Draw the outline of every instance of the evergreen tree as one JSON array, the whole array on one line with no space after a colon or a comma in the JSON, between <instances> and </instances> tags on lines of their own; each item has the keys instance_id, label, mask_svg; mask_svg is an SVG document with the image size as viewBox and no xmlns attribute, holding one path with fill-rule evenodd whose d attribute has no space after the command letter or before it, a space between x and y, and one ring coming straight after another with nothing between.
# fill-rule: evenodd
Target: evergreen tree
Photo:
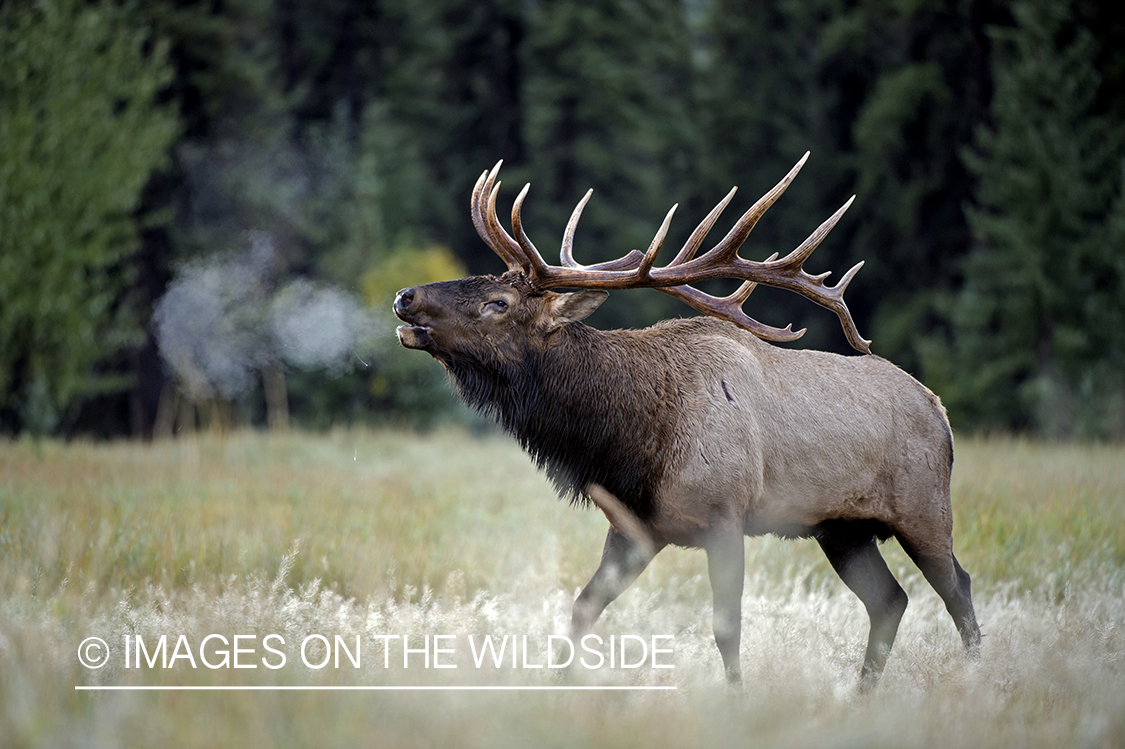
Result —
<instances>
[{"instance_id":1,"label":"evergreen tree","mask_svg":"<svg viewBox=\"0 0 1125 749\"><path fill-rule=\"evenodd\" d=\"M867 262L855 289L853 310L866 319L878 352L927 379L932 336L940 331L943 302L956 280L955 267L969 246L969 230L962 208L971 195L972 183L959 152L985 114L989 86L984 25L1002 11L991 0L925 0L908 4L869 0L835 7L817 33L823 62L820 77L826 109L825 119L832 149L843 153L841 164L858 198L849 218L851 258Z\"/></svg>"},{"instance_id":2,"label":"evergreen tree","mask_svg":"<svg viewBox=\"0 0 1125 749\"><path fill-rule=\"evenodd\" d=\"M1125 129L1115 117L1093 113L1101 89L1095 61L1098 50L1093 34L1074 20L1069 6L1047 0L1024 0L1013 7L1015 27L994 28L992 126L978 130L975 147L964 156L979 181L975 204L968 212L976 242L965 266L965 286L954 309L959 354L956 375L949 373L950 408L968 424L1036 430L1051 437L1125 435L1125 234L1123 230Z\"/></svg>"},{"instance_id":3,"label":"evergreen tree","mask_svg":"<svg viewBox=\"0 0 1125 749\"><path fill-rule=\"evenodd\" d=\"M672 202L689 197L696 155L691 93L691 35L682 5L653 1L621 3L604 0L598 2L538 4L530 20L524 93L529 169L505 174L509 202L525 179L534 182L526 209L530 235L540 243L544 256L557 258L557 245L571 210L589 187L595 190L576 236L576 257L586 264L617 257L634 248L646 249ZM646 324L678 307L658 293L615 293L598 317L600 324ZM701 216L688 216L686 210L669 234L668 248L684 240Z\"/></svg>"},{"instance_id":4,"label":"evergreen tree","mask_svg":"<svg viewBox=\"0 0 1125 749\"><path fill-rule=\"evenodd\" d=\"M428 26L417 26L419 39L437 38L430 44L418 47L418 62L425 61L431 73L429 79L414 76L410 86L404 78L384 99L386 110L414 136L430 178L417 202L425 211L414 220L424 230L419 237L453 247L474 272L497 272L496 258L476 234L468 218L468 198L480 172L502 158L506 161L505 182L514 186L513 169L526 162L526 53L529 10L517 0L449 0L434 4L434 15ZM424 89L415 85L418 80L430 81ZM415 4L408 4L410 15L416 15Z\"/></svg>"},{"instance_id":5,"label":"evergreen tree","mask_svg":"<svg viewBox=\"0 0 1125 749\"><path fill-rule=\"evenodd\" d=\"M715 231L717 235L735 221L737 216L783 177L806 150L813 153L800 176L758 224L741 254L748 259L761 260L773 253L787 254L848 197L851 186L844 178L837 149L829 143L824 119L826 110L818 82L821 61L816 32L819 19L810 2L773 3L760 0L714 0L704 17L698 56L698 91L704 143L700 183L709 196L693 209L699 216L733 185L741 186L735 200ZM795 328L807 327L810 331L797 346L823 348L841 342L834 319L825 319L805 301L790 294L759 288L743 308L752 316L780 327L793 321ZM846 240L853 217L847 217L809 263L809 268L826 269L845 265Z\"/></svg>"},{"instance_id":6,"label":"evergreen tree","mask_svg":"<svg viewBox=\"0 0 1125 749\"><path fill-rule=\"evenodd\" d=\"M277 250L279 278L332 282L383 306L390 271L441 256L443 273L457 266L443 246L473 272L498 272L499 261L476 236L467 215L468 193L481 170L504 157L503 215L525 179L535 183L524 213L529 232L552 261L565 220L587 186L596 190L577 235L578 259L592 263L646 246L672 201L682 203L667 244L675 247L732 184L742 189L714 232L718 236L809 149L805 171L757 227L743 253L750 259L790 250L854 191L858 201L809 263L811 272L868 263L849 291L849 305L877 351L916 373L946 396L959 423L1107 435L1125 432L1121 293L1125 214L1120 157L1125 106L1125 27L1111 3L1020 1L1011 20L1008 0L734 0L521 2L517 0L159 0L143 3L14 0L0 7L0 428L48 431L66 411L66 430L117 432L147 433L167 384L155 341L137 338L179 266L243 248L249 231L266 231ZM385 363L333 382L288 372L293 416L397 408L392 391L413 374L370 375ZM747 312L767 322L810 327L802 346L848 350L832 318L794 295L762 289L746 303ZM633 326L691 310L658 293L615 293L594 323ZM182 123L169 167L152 176L174 135L174 106ZM262 399L258 384L239 408Z\"/></svg>"},{"instance_id":7,"label":"evergreen tree","mask_svg":"<svg viewBox=\"0 0 1125 749\"><path fill-rule=\"evenodd\" d=\"M53 431L69 407L83 396L129 384L97 375L97 365L136 340L139 332L131 303L121 295L129 281L129 257L137 248L137 224L133 215L147 179L164 163L178 127L174 113L155 101L170 77L165 45L152 39L145 29L130 21L126 9L109 2L87 3L80 0L44 0L40 2L8 2L0 6L0 410L7 429L25 428L39 434Z\"/></svg>"},{"instance_id":8,"label":"evergreen tree","mask_svg":"<svg viewBox=\"0 0 1125 749\"><path fill-rule=\"evenodd\" d=\"M758 0L714 0L707 20L701 78L709 149L708 171L710 180L752 185L756 195L773 185L806 149L813 154L803 173L755 230L748 252L788 252L854 191L858 200L811 261L809 268L842 270L862 259L866 267L849 290L849 306L874 339L877 351L909 369L920 369L926 335L939 322L934 309L953 281L952 268L967 246L968 228L961 207L972 189L957 151L981 116L987 85L981 19L993 10L988 0L929 0L906 4L868 0L852 3L797 0L775 4ZM746 309L781 325L792 319L811 331L798 345L848 350L830 322L799 300L778 293L753 296Z\"/></svg>"}]
</instances>

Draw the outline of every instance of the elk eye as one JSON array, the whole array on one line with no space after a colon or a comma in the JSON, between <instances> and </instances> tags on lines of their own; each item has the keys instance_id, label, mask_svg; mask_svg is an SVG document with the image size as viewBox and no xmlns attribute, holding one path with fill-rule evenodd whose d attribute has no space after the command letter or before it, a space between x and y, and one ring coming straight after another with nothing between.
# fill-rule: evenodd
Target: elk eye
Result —
<instances>
[{"instance_id":1,"label":"elk eye","mask_svg":"<svg viewBox=\"0 0 1125 749\"><path fill-rule=\"evenodd\" d=\"M509 305L506 301L502 299L497 299L499 300L494 300L488 303L490 306L494 306L498 311L503 312L507 310Z\"/></svg>"}]
</instances>

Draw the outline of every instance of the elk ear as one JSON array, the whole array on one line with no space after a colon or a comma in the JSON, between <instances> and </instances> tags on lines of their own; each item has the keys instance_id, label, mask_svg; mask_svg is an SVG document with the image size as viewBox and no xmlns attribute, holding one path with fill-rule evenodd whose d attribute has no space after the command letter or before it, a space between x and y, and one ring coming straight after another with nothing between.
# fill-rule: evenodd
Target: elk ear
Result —
<instances>
[{"instance_id":1,"label":"elk ear","mask_svg":"<svg viewBox=\"0 0 1125 749\"><path fill-rule=\"evenodd\" d=\"M550 302L550 309L547 326L549 332L569 323L583 320L595 311L609 296L608 292L603 290L590 290L584 291L554 295Z\"/></svg>"}]
</instances>

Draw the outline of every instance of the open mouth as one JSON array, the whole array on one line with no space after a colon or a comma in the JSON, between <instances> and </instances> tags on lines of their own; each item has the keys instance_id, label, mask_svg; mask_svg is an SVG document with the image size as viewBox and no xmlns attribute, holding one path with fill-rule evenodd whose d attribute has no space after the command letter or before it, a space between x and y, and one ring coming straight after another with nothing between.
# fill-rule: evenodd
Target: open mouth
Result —
<instances>
[{"instance_id":1,"label":"open mouth","mask_svg":"<svg viewBox=\"0 0 1125 749\"><path fill-rule=\"evenodd\" d=\"M432 342L432 338L430 334L431 329L429 327L416 325L402 325L397 328L396 331L400 344L407 348L418 349L424 349Z\"/></svg>"}]
</instances>

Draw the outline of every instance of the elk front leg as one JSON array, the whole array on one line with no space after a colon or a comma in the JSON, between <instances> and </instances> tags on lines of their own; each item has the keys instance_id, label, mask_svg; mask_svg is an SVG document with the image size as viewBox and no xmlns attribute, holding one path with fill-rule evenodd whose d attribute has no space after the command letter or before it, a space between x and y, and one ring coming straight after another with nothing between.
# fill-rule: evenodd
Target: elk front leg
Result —
<instances>
[{"instance_id":1,"label":"elk front leg","mask_svg":"<svg viewBox=\"0 0 1125 749\"><path fill-rule=\"evenodd\" d=\"M577 598L573 608L571 630L571 640L576 641L589 632L604 609L624 591L640 574L663 545L645 547L634 542L611 526L606 539L601 562L597 570Z\"/></svg>"},{"instance_id":2,"label":"elk front leg","mask_svg":"<svg viewBox=\"0 0 1125 749\"><path fill-rule=\"evenodd\" d=\"M722 657L728 682L735 684L741 684L740 653L741 619L741 600L743 591L745 567L743 534L741 527L720 532L713 536L706 547L709 577L713 593L713 629L716 643Z\"/></svg>"}]
</instances>

